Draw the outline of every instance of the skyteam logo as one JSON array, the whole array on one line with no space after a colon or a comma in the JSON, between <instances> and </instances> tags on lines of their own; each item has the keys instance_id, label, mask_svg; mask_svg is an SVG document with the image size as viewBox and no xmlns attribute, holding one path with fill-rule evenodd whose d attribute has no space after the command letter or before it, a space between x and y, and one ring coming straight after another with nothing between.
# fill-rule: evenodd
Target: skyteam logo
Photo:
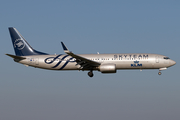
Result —
<instances>
[{"instance_id":1,"label":"skyteam logo","mask_svg":"<svg viewBox=\"0 0 180 120\"><path fill-rule=\"evenodd\" d=\"M18 48L16 49L21 50L25 47L25 45L22 39L16 39L14 43L14 48Z\"/></svg>"},{"instance_id":2,"label":"skyteam logo","mask_svg":"<svg viewBox=\"0 0 180 120\"><path fill-rule=\"evenodd\" d=\"M142 67L142 64L139 64L139 61L135 60L137 61L134 61L134 64L131 64L131 67Z\"/></svg>"},{"instance_id":3,"label":"skyteam logo","mask_svg":"<svg viewBox=\"0 0 180 120\"><path fill-rule=\"evenodd\" d=\"M59 66L62 62L63 61L65 61L65 63L63 63L63 65L58 69L61 70L65 67L66 67L66 65L70 62L75 62L77 61L73 60L73 57L70 58L66 60L65 59L70 56L68 55L66 55L62 57L61 58L62 54L59 54L61 55L57 55L56 57L49 57L44 60L45 63L47 64L51 64L55 62L55 63L57 63L51 68L55 68ZM54 61L58 61L56 62Z\"/></svg>"}]
</instances>

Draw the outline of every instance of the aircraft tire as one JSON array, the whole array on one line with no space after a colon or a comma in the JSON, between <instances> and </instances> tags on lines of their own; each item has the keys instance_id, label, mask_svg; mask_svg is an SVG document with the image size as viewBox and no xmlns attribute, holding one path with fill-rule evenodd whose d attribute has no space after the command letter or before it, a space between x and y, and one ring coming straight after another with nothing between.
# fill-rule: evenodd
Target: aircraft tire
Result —
<instances>
[{"instance_id":1,"label":"aircraft tire","mask_svg":"<svg viewBox=\"0 0 180 120\"><path fill-rule=\"evenodd\" d=\"M90 71L89 73L88 71L88 76L91 77L93 77L93 73Z\"/></svg>"},{"instance_id":2,"label":"aircraft tire","mask_svg":"<svg viewBox=\"0 0 180 120\"><path fill-rule=\"evenodd\" d=\"M161 75L163 73L159 72L158 71L158 75Z\"/></svg>"}]
</instances>

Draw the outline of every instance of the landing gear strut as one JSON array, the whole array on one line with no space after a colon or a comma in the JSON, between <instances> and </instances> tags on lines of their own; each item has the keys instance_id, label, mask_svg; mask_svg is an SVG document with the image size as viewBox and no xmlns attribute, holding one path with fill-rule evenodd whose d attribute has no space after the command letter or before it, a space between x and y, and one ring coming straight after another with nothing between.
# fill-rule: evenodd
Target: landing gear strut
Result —
<instances>
[{"instance_id":1,"label":"landing gear strut","mask_svg":"<svg viewBox=\"0 0 180 120\"><path fill-rule=\"evenodd\" d=\"M93 74L92 69L89 73L88 71L88 76L91 77L93 77Z\"/></svg>"},{"instance_id":2,"label":"landing gear strut","mask_svg":"<svg viewBox=\"0 0 180 120\"><path fill-rule=\"evenodd\" d=\"M158 76L159 75L163 74L161 72L162 70L166 70L168 68L164 67L166 68L159 68Z\"/></svg>"}]
</instances>

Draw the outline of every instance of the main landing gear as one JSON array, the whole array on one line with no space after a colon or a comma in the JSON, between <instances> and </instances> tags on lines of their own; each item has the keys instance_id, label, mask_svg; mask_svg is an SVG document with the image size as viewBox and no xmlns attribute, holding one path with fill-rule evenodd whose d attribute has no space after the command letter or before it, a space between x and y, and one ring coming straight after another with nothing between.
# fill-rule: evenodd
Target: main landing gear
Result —
<instances>
[{"instance_id":1,"label":"main landing gear","mask_svg":"<svg viewBox=\"0 0 180 120\"><path fill-rule=\"evenodd\" d=\"M89 73L88 71L88 76L91 77L93 77L93 74L92 69Z\"/></svg>"}]
</instances>

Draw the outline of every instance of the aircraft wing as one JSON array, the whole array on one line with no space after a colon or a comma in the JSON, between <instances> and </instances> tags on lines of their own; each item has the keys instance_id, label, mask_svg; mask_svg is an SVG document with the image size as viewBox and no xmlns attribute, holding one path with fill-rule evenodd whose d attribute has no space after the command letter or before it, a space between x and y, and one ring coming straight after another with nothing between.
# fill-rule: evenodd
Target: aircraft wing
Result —
<instances>
[{"instance_id":1,"label":"aircraft wing","mask_svg":"<svg viewBox=\"0 0 180 120\"><path fill-rule=\"evenodd\" d=\"M77 65L81 65L81 67L79 68L86 69L87 68L98 67L101 63L90 60L81 56L75 54L68 50L66 46L65 46L63 42L61 42L63 48L65 53L71 56L76 59Z\"/></svg>"}]
</instances>

